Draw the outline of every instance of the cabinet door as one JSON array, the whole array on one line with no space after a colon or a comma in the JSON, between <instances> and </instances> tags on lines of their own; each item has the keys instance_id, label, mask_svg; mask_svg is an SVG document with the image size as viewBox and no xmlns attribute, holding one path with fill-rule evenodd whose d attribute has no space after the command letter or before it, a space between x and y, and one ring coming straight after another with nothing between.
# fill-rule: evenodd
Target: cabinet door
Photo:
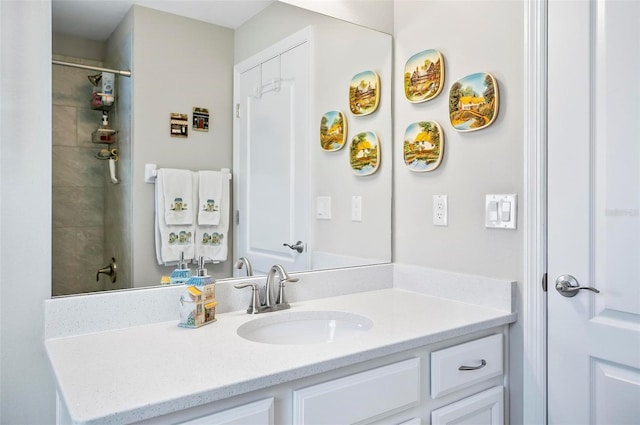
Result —
<instances>
[{"instance_id":1,"label":"cabinet door","mask_svg":"<svg viewBox=\"0 0 640 425\"><path fill-rule=\"evenodd\" d=\"M274 425L274 398L269 398L264 400L258 401L208 415L180 423L180 425Z\"/></svg>"},{"instance_id":2,"label":"cabinet door","mask_svg":"<svg viewBox=\"0 0 640 425\"><path fill-rule=\"evenodd\" d=\"M502 425L504 422L504 415L503 386L497 386L451 404L435 410L431 413L432 425L456 424L479 425Z\"/></svg>"},{"instance_id":3,"label":"cabinet door","mask_svg":"<svg viewBox=\"0 0 640 425\"><path fill-rule=\"evenodd\" d=\"M414 358L382 367L381 367L294 391L293 402L293 423L297 425L323 425L330 424L335 425L355 423L399 411L412 405L418 405L420 398L420 358Z\"/></svg>"}]
</instances>

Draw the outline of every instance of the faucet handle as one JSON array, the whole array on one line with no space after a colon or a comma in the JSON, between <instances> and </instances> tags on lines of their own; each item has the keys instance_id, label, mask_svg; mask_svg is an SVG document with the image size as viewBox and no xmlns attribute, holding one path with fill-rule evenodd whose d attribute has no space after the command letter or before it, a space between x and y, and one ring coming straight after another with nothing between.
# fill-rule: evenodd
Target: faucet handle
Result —
<instances>
[{"instance_id":1,"label":"faucet handle","mask_svg":"<svg viewBox=\"0 0 640 425\"><path fill-rule=\"evenodd\" d=\"M289 304L286 300L285 293L285 283L291 283L296 282L300 279L291 277L287 276L288 277L280 279L278 291L278 295L276 301L276 305L278 305L279 309L285 309L289 308Z\"/></svg>"},{"instance_id":2,"label":"faucet handle","mask_svg":"<svg viewBox=\"0 0 640 425\"><path fill-rule=\"evenodd\" d=\"M252 293L250 304L247 310L247 314L258 314L260 311L260 305L259 298L258 285L254 283L240 283L233 286L238 289L242 289L247 287L251 287Z\"/></svg>"}]
</instances>

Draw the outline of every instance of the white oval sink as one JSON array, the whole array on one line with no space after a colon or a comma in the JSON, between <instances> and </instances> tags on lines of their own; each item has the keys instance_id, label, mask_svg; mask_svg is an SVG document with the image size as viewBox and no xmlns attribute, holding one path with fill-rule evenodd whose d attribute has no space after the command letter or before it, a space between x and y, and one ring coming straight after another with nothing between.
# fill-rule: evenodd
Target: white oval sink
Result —
<instances>
[{"instance_id":1,"label":"white oval sink","mask_svg":"<svg viewBox=\"0 0 640 425\"><path fill-rule=\"evenodd\" d=\"M305 344L328 343L354 338L366 333L373 326L373 322L366 317L346 312L330 311L306 311L302 312L291 312L275 314L265 313L267 316L252 320L238 327L237 334L241 337L251 341L272 344Z\"/></svg>"}]
</instances>

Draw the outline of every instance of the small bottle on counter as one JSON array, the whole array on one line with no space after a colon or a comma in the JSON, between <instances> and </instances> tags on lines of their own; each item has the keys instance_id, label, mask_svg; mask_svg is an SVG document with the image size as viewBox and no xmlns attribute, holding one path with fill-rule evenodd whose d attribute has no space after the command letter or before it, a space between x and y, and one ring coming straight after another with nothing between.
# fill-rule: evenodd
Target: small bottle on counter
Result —
<instances>
[{"instance_id":1,"label":"small bottle on counter","mask_svg":"<svg viewBox=\"0 0 640 425\"><path fill-rule=\"evenodd\" d=\"M207 270L204 267L204 258L200 257L196 275L191 277L186 283L186 287L180 298L180 319L179 326L191 328L196 328L216 321L215 312L217 304L215 297L215 280L207 274Z\"/></svg>"}]
</instances>

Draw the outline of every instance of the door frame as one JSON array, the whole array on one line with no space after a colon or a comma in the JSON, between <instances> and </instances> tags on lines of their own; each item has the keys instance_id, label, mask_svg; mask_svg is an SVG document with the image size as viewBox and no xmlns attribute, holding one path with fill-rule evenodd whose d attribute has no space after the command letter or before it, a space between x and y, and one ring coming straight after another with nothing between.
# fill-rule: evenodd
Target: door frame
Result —
<instances>
[{"instance_id":1,"label":"door frame","mask_svg":"<svg viewBox=\"0 0 640 425\"><path fill-rule=\"evenodd\" d=\"M533 0L525 3L525 54L524 79L525 91L524 208L524 281L522 287L523 300L521 310L523 333L523 424L547 424L547 294L542 288L542 281L547 269L547 69L548 0Z\"/></svg>"}]
</instances>

